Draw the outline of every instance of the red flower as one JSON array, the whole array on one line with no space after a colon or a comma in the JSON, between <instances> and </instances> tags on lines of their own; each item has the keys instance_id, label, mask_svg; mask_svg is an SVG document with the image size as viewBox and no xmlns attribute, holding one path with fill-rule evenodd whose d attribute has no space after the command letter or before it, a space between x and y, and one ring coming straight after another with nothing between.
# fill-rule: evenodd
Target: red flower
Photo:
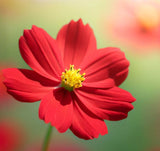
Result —
<instances>
[{"instance_id":1,"label":"red flower","mask_svg":"<svg viewBox=\"0 0 160 151\"><path fill-rule=\"evenodd\" d=\"M2 64L0 67L0 108L2 108L6 105L8 105L12 102L10 102L10 97L7 92L5 85L3 83L4 78L2 74L2 69L3 71L4 67ZM5 67L7 67L6 65Z\"/></svg>"},{"instance_id":2,"label":"red flower","mask_svg":"<svg viewBox=\"0 0 160 151\"><path fill-rule=\"evenodd\" d=\"M135 49L141 50L148 50L152 48L160 47L159 41L160 37L160 3L155 0L119 0L114 6L112 15L110 21L106 21L110 23L110 27L108 28L111 32L115 39L117 39L121 41Z\"/></svg>"},{"instance_id":3,"label":"red flower","mask_svg":"<svg viewBox=\"0 0 160 151\"><path fill-rule=\"evenodd\" d=\"M3 78L2 71L2 67L0 67L0 103L2 99L6 97L7 93L6 92L6 88L3 83Z\"/></svg>"},{"instance_id":4,"label":"red flower","mask_svg":"<svg viewBox=\"0 0 160 151\"><path fill-rule=\"evenodd\" d=\"M87 23L87 25L83 25L82 21L80 20L77 22L72 21L63 27L59 32L56 40L47 34L43 29L33 26L31 30L25 30L23 35L19 41L19 46L22 57L33 70L11 68L4 70L5 80L4 82L7 87L9 93L18 100L24 102L33 102L41 100L39 111L39 117L47 123L51 122L51 125L56 127L59 132L64 132L69 129L77 136L84 139L90 139L97 138L99 134L103 135L107 133L107 128L104 119L109 120L121 120L127 117L128 112L133 109L132 102L135 100L129 92L117 87L119 85L124 81L127 76L129 63L126 59L124 53L117 48L105 48L97 50L96 41L92 30Z\"/></svg>"},{"instance_id":5,"label":"red flower","mask_svg":"<svg viewBox=\"0 0 160 151\"><path fill-rule=\"evenodd\" d=\"M7 121L6 120L4 121L0 121L0 151L14 151L18 149L21 145L23 141L22 131L20 127L19 126L18 127L16 123Z\"/></svg>"}]
</instances>

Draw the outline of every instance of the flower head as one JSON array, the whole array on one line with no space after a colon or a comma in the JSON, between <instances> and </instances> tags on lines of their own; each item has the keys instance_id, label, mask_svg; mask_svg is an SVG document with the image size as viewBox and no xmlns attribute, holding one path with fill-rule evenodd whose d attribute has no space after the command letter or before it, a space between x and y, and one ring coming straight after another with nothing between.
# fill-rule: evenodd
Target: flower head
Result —
<instances>
[{"instance_id":1,"label":"flower head","mask_svg":"<svg viewBox=\"0 0 160 151\"><path fill-rule=\"evenodd\" d=\"M117 48L110 48L97 49L96 42L93 32L89 25L84 25L81 19L78 22L72 21L68 24L62 27L58 34L56 39L53 39L47 32L40 28L33 26L31 30L25 30L19 41L19 46L21 54L26 63L32 68L32 70L12 68L4 70L5 81L4 82L7 88L8 93L9 93L18 100L24 102L33 102L41 100L39 111L39 118L45 121L45 123L51 123L51 125L56 127L59 132L64 132L69 129L77 136L84 139L90 139L97 138L99 134L103 135L108 133L104 119L116 121L117 120L121 120L127 117L129 111L133 109L133 105L131 103L135 101L135 100L130 93L118 87L127 77L129 63L124 54Z\"/></svg>"},{"instance_id":2,"label":"flower head","mask_svg":"<svg viewBox=\"0 0 160 151\"><path fill-rule=\"evenodd\" d=\"M127 45L131 46L135 49L140 50L148 50L152 48L160 47L159 43L160 33L160 3L154 0L119 0L117 5L115 3L116 8L114 8L114 12L112 13L112 17L109 22L110 22L110 27L107 29L110 29L111 33L114 37L114 38L119 40ZM119 14L118 16L116 15Z\"/></svg>"},{"instance_id":3,"label":"flower head","mask_svg":"<svg viewBox=\"0 0 160 151\"><path fill-rule=\"evenodd\" d=\"M76 88L78 88L82 87L82 83L85 79L84 77L85 73L84 72L81 76L80 71L81 69L74 70L76 69L74 69L74 65L70 65L70 69L68 71L66 68L65 72L62 72L61 80L62 82L61 81L61 86L70 91L72 91Z\"/></svg>"}]
</instances>

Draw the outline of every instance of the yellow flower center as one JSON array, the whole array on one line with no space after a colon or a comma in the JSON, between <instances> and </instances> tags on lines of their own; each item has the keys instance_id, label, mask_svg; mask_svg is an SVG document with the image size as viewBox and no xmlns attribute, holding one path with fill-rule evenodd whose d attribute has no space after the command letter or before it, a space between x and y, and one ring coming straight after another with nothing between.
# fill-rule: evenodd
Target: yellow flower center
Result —
<instances>
[{"instance_id":1,"label":"yellow flower center","mask_svg":"<svg viewBox=\"0 0 160 151\"><path fill-rule=\"evenodd\" d=\"M144 30L150 30L148 31L155 29L157 26L158 28L158 26L160 22L160 17L159 12L157 8L151 5L147 4L145 4L141 5L141 6L137 8L137 18L140 24Z\"/></svg>"},{"instance_id":2,"label":"yellow flower center","mask_svg":"<svg viewBox=\"0 0 160 151\"><path fill-rule=\"evenodd\" d=\"M82 83L85 79L84 77L85 73L81 74L80 75L80 70L82 69L74 69L74 65L70 65L70 66L69 70L65 69L65 72L62 72L61 81L61 86L68 90L68 91L72 91L76 88L78 88L82 87Z\"/></svg>"}]
</instances>

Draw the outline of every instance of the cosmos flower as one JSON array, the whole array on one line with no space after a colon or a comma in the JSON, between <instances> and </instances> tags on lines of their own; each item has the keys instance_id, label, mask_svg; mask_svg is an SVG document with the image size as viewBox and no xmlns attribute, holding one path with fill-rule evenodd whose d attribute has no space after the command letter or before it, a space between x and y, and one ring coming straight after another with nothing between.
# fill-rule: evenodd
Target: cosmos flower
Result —
<instances>
[{"instance_id":1,"label":"cosmos flower","mask_svg":"<svg viewBox=\"0 0 160 151\"><path fill-rule=\"evenodd\" d=\"M154 0L118 0L120 1L116 1L115 7L114 7L109 20L107 23L109 22L111 26L107 28L111 34L114 38L114 39L118 40L128 46L132 47L132 49L137 50L146 51L160 47L159 41L160 37L160 4L158 1Z\"/></svg>"},{"instance_id":2,"label":"cosmos flower","mask_svg":"<svg viewBox=\"0 0 160 151\"><path fill-rule=\"evenodd\" d=\"M106 124L103 119L116 121L117 120L121 120L127 117L129 111L133 109L133 105L131 103L135 100L130 93L118 87L123 82L127 76L128 72L129 61L125 57L124 53L117 48L110 48L97 49L96 42L93 31L88 24L84 25L81 19L78 22L72 21L68 24L62 27L58 34L56 39L53 39L47 32L40 28L33 26L31 30L24 30L24 34L20 37L19 46L21 54L26 63L32 68L32 70L24 69L10 68L4 70L5 81L4 82L7 88L8 93L18 100L24 102L35 102L41 100L39 110L39 118L47 123L51 123L51 125L56 127L59 132L64 132L70 129L77 137L85 139L90 139L97 138L99 134L103 135L108 133Z\"/></svg>"}]
</instances>

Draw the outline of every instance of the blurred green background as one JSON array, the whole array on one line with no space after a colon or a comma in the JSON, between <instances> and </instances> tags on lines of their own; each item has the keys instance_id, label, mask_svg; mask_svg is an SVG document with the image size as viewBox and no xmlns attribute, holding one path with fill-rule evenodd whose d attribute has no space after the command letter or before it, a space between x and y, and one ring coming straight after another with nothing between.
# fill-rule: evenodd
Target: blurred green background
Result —
<instances>
[{"instance_id":1,"label":"blurred green background","mask_svg":"<svg viewBox=\"0 0 160 151\"><path fill-rule=\"evenodd\" d=\"M121 48L121 50L125 52L127 58L130 62L130 70L129 75L125 82L120 86L124 89L132 93L132 94L137 100L134 104L134 109L129 114L128 118L124 120L115 122L111 121L106 121L109 133L105 136L101 136L97 139L86 141L75 137L69 130L65 133L59 134L55 128L52 137L52 143L68 139L76 145L84 146L87 150L92 151L148 151L158 147L160 148L160 94L160 49L153 49L148 53L139 54L123 44L111 38L111 35L107 34L107 25L105 26L107 17L109 17L113 7L115 0L29 0L0 0L0 64L9 67L28 68L28 67L20 55L18 44L18 39L23 33L23 29L30 29L33 24L44 29L55 39L60 28L71 20L77 20L81 17L84 23L88 23L94 31L97 41L98 48L100 48L112 46ZM22 150L35 143L42 143L48 126L43 121L39 120L38 115L39 102L35 103L21 103L10 97L10 104L0 108L0 120L7 119L11 119L19 123L23 128L25 132L25 141L21 150Z\"/></svg>"}]
</instances>

